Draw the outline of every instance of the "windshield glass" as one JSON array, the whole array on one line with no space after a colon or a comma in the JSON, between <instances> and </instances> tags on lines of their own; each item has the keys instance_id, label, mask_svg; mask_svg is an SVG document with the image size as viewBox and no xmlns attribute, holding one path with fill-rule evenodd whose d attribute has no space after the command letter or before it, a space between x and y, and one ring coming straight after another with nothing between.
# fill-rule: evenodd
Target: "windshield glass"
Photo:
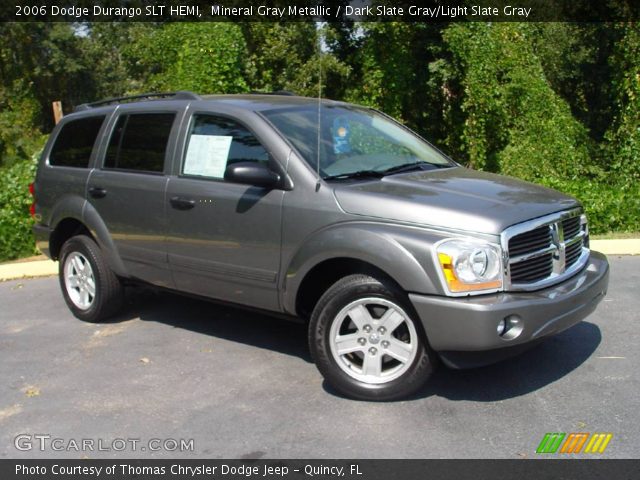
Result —
<instances>
[{"instance_id":1,"label":"windshield glass","mask_svg":"<svg viewBox=\"0 0 640 480\"><path fill-rule=\"evenodd\" d=\"M345 175L361 172L381 172L407 165L446 167L455 165L422 139L388 118L371 110L357 107L323 105L321 109L320 154L320 170L323 178ZM313 105L308 105L262 112L266 118L293 144L311 167L315 170L318 150L318 107Z\"/></svg>"}]
</instances>

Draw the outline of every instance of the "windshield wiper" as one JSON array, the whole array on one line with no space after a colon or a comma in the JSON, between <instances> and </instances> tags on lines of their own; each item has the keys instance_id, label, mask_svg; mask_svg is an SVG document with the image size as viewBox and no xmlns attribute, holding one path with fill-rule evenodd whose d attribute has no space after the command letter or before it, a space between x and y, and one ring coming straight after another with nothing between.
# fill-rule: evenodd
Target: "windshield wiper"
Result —
<instances>
[{"instance_id":1,"label":"windshield wiper","mask_svg":"<svg viewBox=\"0 0 640 480\"><path fill-rule=\"evenodd\" d=\"M374 170L361 170L353 172L334 175L330 175L322 178L325 180L342 180L346 179L369 178L380 178L385 175L383 172Z\"/></svg>"},{"instance_id":2,"label":"windshield wiper","mask_svg":"<svg viewBox=\"0 0 640 480\"><path fill-rule=\"evenodd\" d=\"M447 164L437 164L420 161L400 165L392 167L380 172L384 175L387 175L412 171L421 170L425 167L434 168L445 168L451 166Z\"/></svg>"},{"instance_id":3,"label":"windshield wiper","mask_svg":"<svg viewBox=\"0 0 640 480\"><path fill-rule=\"evenodd\" d=\"M395 166L384 170L362 170L348 173L326 176L323 180L338 180L364 178L381 178L388 175L418 170L422 170L425 166L431 169L452 167L448 164L436 164L420 161Z\"/></svg>"}]
</instances>

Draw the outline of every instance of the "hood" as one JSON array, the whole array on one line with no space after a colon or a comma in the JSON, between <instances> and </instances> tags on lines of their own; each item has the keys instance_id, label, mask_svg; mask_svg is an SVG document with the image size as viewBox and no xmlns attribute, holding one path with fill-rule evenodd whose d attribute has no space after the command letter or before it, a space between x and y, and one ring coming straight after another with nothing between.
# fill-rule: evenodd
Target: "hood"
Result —
<instances>
[{"instance_id":1,"label":"hood","mask_svg":"<svg viewBox=\"0 0 640 480\"><path fill-rule=\"evenodd\" d=\"M452 229L491 234L499 234L507 227L534 218L578 206L578 202L573 198L551 189L508 177L459 167L445 169L415 172L388 176L378 180L336 185L334 192L340 206L346 213Z\"/></svg>"}]
</instances>

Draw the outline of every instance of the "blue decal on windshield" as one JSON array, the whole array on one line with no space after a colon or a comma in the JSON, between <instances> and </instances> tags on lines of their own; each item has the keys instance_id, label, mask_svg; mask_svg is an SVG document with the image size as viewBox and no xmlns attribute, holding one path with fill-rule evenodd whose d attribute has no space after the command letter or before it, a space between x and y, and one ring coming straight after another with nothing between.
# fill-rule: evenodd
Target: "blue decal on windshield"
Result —
<instances>
[{"instance_id":1,"label":"blue decal on windshield","mask_svg":"<svg viewBox=\"0 0 640 480\"><path fill-rule=\"evenodd\" d=\"M333 146L334 154L347 154L351 152L350 135L350 126L348 120L344 117L338 117L334 119L332 128Z\"/></svg>"}]
</instances>

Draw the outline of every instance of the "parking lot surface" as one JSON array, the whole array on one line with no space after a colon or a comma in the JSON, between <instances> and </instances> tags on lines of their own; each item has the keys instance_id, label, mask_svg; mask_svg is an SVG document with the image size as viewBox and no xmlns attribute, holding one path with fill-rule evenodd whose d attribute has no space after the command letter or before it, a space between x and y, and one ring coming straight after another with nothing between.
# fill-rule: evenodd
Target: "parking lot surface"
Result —
<instances>
[{"instance_id":1,"label":"parking lot surface","mask_svg":"<svg viewBox=\"0 0 640 480\"><path fill-rule=\"evenodd\" d=\"M0 282L0 458L201 458L531 458L546 432L610 432L614 436L604 454L595 456L606 458L640 458L640 424L636 419L640 408L640 257L611 257L610 291L595 313L581 323L520 356L492 366L462 372L440 368L426 388L405 402L369 403L344 399L326 386L309 357L304 326L257 314L166 293L132 291L123 314L107 324L86 324L74 318L64 304L56 278Z\"/></svg>"}]
</instances>

